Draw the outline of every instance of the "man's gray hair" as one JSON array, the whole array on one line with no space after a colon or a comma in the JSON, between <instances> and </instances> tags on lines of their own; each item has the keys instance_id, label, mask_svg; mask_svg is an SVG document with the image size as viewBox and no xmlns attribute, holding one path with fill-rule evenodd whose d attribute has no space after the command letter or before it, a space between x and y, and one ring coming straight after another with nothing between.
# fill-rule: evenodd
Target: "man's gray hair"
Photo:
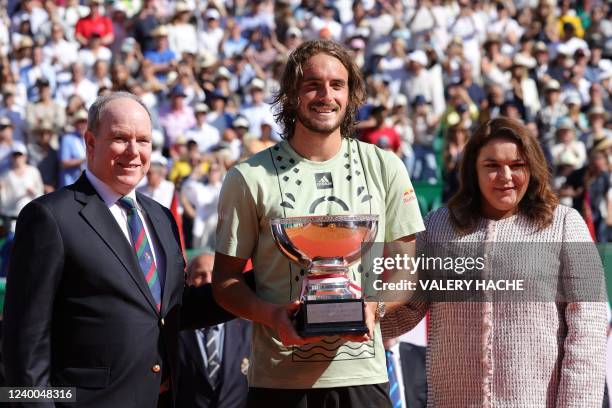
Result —
<instances>
[{"instance_id":1,"label":"man's gray hair","mask_svg":"<svg viewBox=\"0 0 612 408\"><path fill-rule=\"evenodd\" d=\"M152 121L151 114L146 106L139 97L131 93L123 91L119 91L106 94L98 97L89 109L88 116L88 124L87 129L95 135L99 129L100 122L106 107L113 100L125 98L130 99L136 102L147 112L150 121Z\"/></svg>"}]
</instances>

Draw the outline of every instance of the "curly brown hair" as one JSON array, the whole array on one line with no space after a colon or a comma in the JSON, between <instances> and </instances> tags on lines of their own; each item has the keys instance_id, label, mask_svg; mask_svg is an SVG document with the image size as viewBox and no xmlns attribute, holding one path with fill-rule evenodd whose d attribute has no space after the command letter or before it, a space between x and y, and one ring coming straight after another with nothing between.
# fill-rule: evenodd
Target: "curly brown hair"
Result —
<instances>
[{"instance_id":1,"label":"curly brown hair","mask_svg":"<svg viewBox=\"0 0 612 408\"><path fill-rule=\"evenodd\" d=\"M349 52L341 45L333 41L321 40L314 40L302 43L290 54L280 82L280 89L273 95L273 104L276 108L275 119L283 125L282 137L287 140L291 138L294 132L297 117L298 105L298 94L302 79L304 66L310 58L321 53L329 55L338 59L348 71L349 100L344 118L340 127L342 137L349 137L353 136L356 114L358 109L364 101L366 94L364 80L360 71Z\"/></svg>"},{"instance_id":2,"label":"curly brown hair","mask_svg":"<svg viewBox=\"0 0 612 408\"><path fill-rule=\"evenodd\" d=\"M550 185L550 174L545 157L537 140L523 124L513 119L505 117L497 117L484 123L478 128L465 146L460 165L460 186L458 191L448 202L451 222L457 231L463 234L473 232L481 216L482 196L478 183L477 166L477 159L481 148L492 140L500 138L511 140L517 144L528 166L530 173L529 183L525 194L518 206L518 211L536 224L539 229L544 229L552 223L554 211L558 204L558 198L553 192Z\"/></svg>"}]
</instances>

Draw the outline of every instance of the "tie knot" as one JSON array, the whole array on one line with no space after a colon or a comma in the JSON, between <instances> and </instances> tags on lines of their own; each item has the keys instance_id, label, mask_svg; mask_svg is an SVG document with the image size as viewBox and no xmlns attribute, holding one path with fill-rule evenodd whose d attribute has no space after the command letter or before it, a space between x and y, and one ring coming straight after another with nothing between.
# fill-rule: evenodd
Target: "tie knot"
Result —
<instances>
[{"instance_id":1,"label":"tie knot","mask_svg":"<svg viewBox=\"0 0 612 408\"><path fill-rule=\"evenodd\" d=\"M389 358L393 356L393 352L390 350L385 350L385 353L388 358L389 356Z\"/></svg>"},{"instance_id":2,"label":"tie knot","mask_svg":"<svg viewBox=\"0 0 612 408\"><path fill-rule=\"evenodd\" d=\"M118 204L129 212L132 212L136 210L136 207L134 201L129 197L125 196L120 198L117 202Z\"/></svg>"}]
</instances>

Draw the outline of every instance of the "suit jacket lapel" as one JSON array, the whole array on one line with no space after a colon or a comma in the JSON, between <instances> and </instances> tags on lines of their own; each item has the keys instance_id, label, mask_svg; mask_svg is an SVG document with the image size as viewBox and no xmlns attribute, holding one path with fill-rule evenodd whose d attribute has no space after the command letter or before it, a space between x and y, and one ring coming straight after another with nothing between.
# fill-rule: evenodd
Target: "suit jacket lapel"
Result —
<instances>
[{"instance_id":1,"label":"suit jacket lapel","mask_svg":"<svg viewBox=\"0 0 612 408\"><path fill-rule=\"evenodd\" d=\"M164 263L165 267L164 276L165 276L161 308L161 314L164 315L168 308L168 303L170 299L170 288L173 288L176 283L174 282L175 278L171 264L174 260L170 247L170 243L175 241L175 237L170 228L170 222L160 208L151 204L148 200L141 199L141 194L137 192L137 199L148 219L148 224L152 230L151 233L155 233L158 242L163 250L165 259Z\"/></svg>"},{"instance_id":2,"label":"suit jacket lapel","mask_svg":"<svg viewBox=\"0 0 612 408\"><path fill-rule=\"evenodd\" d=\"M82 216L87 222L96 232L118 259L125 268L132 278L155 312L157 312L155 301L147 284L139 265L133 249L125 237L118 224L106 205L89 182L84 173L75 185L75 199L84 205L80 212Z\"/></svg>"}]
</instances>

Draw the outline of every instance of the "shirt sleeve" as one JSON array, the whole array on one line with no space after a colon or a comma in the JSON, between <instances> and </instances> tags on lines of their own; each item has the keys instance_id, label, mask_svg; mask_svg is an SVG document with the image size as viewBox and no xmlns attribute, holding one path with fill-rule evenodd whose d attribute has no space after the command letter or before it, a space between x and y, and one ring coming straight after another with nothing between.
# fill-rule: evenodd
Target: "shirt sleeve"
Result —
<instances>
[{"instance_id":1,"label":"shirt sleeve","mask_svg":"<svg viewBox=\"0 0 612 408\"><path fill-rule=\"evenodd\" d=\"M216 251L223 254L243 259L249 259L255 249L259 234L259 224L255 201L243 176L237 168L232 168L227 173L220 193L218 211L219 216L217 228L217 236Z\"/></svg>"},{"instance_id":2,"label":"shirt sleeve","mask_svg":"<svg viewBox=\"0 0 612 408\"><path fill-rule=\"evenodd\" d=\"M386 198L386 216L385 241L390 242L406 236L412 235L425 229L418 204L417 197L406 169L404 165L399 158L394 153L385 152L386 157L383 164L386 168L387 177L386 184L387 193Z\"/></svg>"}]
</instances>

